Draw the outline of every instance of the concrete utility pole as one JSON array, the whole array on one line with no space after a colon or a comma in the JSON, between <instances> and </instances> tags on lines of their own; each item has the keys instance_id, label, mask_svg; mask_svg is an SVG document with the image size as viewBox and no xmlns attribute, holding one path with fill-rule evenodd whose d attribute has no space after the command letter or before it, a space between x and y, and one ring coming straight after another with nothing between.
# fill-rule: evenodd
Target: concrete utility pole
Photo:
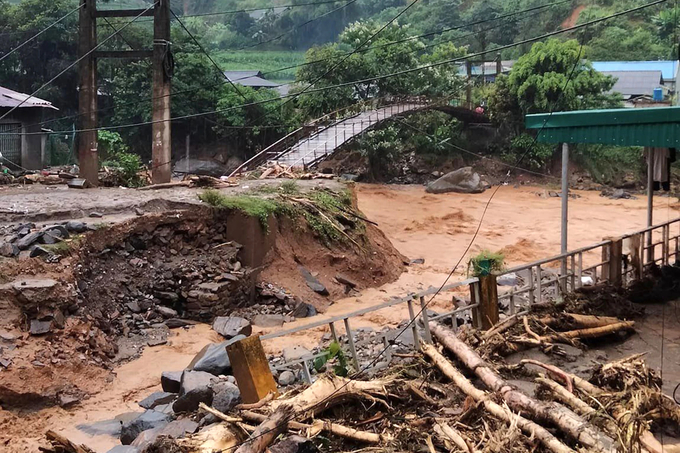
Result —
<instances>
[{"instance_id":1,"label":"concrete utility pole","mask_svg":"<svg viewBox=\"0 0 680 453\"><path fill-rule=\"evenodd\" d=\"M98 161L97 121L97 70L96 57L94 53L82 59L79 65L79 129L86 131L78 134L79 176L87 181L90 186L96 187L98 183ZM79 54L81 58L96 47L96 0L80 0L81 6L79 20Z\"/></svg>"},{"instance_id":2,"label":"concrete utility pole","mask_svg":"<svg viewBox=\"0 0 680 453\"><path fill-rule=\"evenodd\" d=\"M569 146L567 143L563 143L562 148L562 199L561 222L561 254L567 253L568 249L568 218L569 188ZM563 290L566 291L567 277L567 259L566 257L562 259L561 268L561 274L565 280L562 280Z\"/></svg>"},{"instance_id":3,"label":"concrete utility pole","mask_svg":"<svg viewBox=\"0 0 680 453\"><path fill-rule=\"evenodd\" d=\"M152 141L152 179L154 184L171 182L171 100L170 94L171 86L171 69L169 65L170 51L170 15L169 0L159 0L154 9L153 75L153 110Z\"/></svg>"},{"instance_id":4,"label":"concrete utility pole","mask_svg":"<svg viewBox=\"0 0 680 453\"><path fill-rule=\"evenodd\" d=\"M154 16L154 36L153 51L145 50L113 51L96 50L81 61L79 68L80 74L79 101L80 129L85 131L78 134L78 153L80 168L80 177L86 180L91 187L98 186L97 122L97 79L96 63L98 58L153 59L153 95L152 158L153 162L152 177L154 183L171 182L171 150L170 93L172 71L170 41L170 17L169 0L157 0L153 8L124 10L96 10L96 0L80 0L79 51L81 58L97 46L96 25L96 18Z\"/></svg>"}]
</instances>

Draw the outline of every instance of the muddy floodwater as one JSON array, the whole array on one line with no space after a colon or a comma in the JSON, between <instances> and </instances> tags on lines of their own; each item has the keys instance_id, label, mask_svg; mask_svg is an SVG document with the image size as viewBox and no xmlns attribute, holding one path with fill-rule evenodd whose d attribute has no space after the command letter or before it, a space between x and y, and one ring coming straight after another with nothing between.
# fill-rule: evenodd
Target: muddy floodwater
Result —
<instances>
[{"instance_id":1,"label":"muddy floodwater","mask_svg":"<svg viewBox=\"0 0 680 453\"><path fill-rule=\"evenodd\" d=\"M411 259L422 258L425 264L411 265L396 282L363 291L360 295L336 301L318 320L380 303L390 298L440 285L456 263L461 262L451 281L465 279L468 257L484 249L504 252L508 265L517 265L558 254L560 249L560 199L548 196L546 188L502 186L489 206L475 242L468 256L462 256L477 228L492 191L476 195L445 194L441 195L426 194L422 186L393 186L356 184L359 209L383 231L399 252ZM218 340L208 326L199 325L187 330L173 333L168 345L148 350L140 358L117 369L114 379L104 386L104 390L70 411L58 408L45 409L37 412L11 413L0 411L0 426L4 432L0 439L0 451L17 452L37 451L37 445L47 428L65 433L72 441L84 443L98 452L105 452L116 444L115 432L119 422L115 417L138 409L136 401L159 389L161 371L182 369L204 345ZM600 197L599 192L576 192L577 198L570 200L569 225L569 249L577 248L600 241L604 238L639 230L646 226L646 198L642 196L632 200L616 200ZM650 314L632 340L607 351L609 360L635 352L649 351L648 362L658 368L664 355L664 391L672 390L680 376L676 341L680 339L680 320L674 303L664 307L650 307ZM406 307L371 313L356 321L353 327L380 327L397 323L408 317ZM325 329L320 329L265 342L268 353L277 353L284 347L294 345L316 346ZM655 198L655 223L678 217L677 199ZM135 192L117 190L115 201L123 205L135 198ZM435 299L432 308L450 304L450 295ZM179 202L193 199L194 194L182 188ZM311 322L303 319L284 325L285 329ZM21 194L13 194L13 206L22 207ZM24 200L23 206L39 203L38 196ZM71 205L68 200L53 201L64 209ZM166 197L160 193L151 195L147 192L144 197ZM662 330L666 340L665 347L661 346Z\"/></svg>"}]
</instances>

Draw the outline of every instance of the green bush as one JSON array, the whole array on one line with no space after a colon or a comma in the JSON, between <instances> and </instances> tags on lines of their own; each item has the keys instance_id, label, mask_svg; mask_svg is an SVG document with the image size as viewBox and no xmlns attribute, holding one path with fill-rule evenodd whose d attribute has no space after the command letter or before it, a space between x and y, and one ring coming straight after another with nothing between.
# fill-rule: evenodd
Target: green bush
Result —
<instances>
[{"instance_id":1,"label":"green bush","mask_svg":"<svg viewBox=\"0 0 680 453\"><path fill-rule=\"evenodd\" d=\"M518 136L511 140L509 149L505 150L501 156L504 161L510 164L536 171L544 170L549 162L553 155L554 149L552 145L544 144L536 142L535 138L530 135L525 133Z\"/></svg>"},{"instance_id":2,"label":"green bush","mask_svg":"<svg viewBox=\"0 0 680 453\"><path fill-rule=\"evenodd\" d=\"M268 222L270 215L283 211L280 204L272 200L250 196L228 196L223 194L216 190L207 190L199 195L199 199L208 205L219 208L238 210L244 214L259 219L262 227L265 231L268 231Z\"/></svg>"},{"instance_id":3,"label":"green bush","mask_svg":"<svg viewBox=\"0 0 680 453\"><path fill-rule=\"evenodd\" d=\"M99 150L104 159L101 163L102 168L103 166L116 171L121 184L128 187L138 187L143 185L143 181L139 174L143 167L141 159L139 155L128 152L128 148L118 133L104 130L98 131Z\"/></svg>"}]
</instances>

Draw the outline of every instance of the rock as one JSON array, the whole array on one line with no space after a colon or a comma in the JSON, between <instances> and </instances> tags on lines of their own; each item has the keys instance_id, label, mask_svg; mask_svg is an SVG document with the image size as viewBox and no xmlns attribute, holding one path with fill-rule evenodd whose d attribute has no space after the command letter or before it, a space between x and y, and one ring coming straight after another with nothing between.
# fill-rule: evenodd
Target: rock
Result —
<instances>
[{"instance_id":1,"label":"rock","mask_svg":"<svg viewBox=\"0 0 680 453\"><path fill-rule=\"evenodd\" d=\"M198 387L183 394L173 403L172 408L175 413L190 412L196 411L200 403L203 403L207 405L212 405L213 399L213 389L209 386Z\"/></svg>"},{"instance_id":2,"label":"rock","mask_svg":"<svg viewBox=\"0 0 680 453\"><path fill-rule=\"evenodd\" d=\"M47 245L52 245L62 241L62 239L53 235L49 233L43 233L43 234L40 238L40 243Z\"/></svg>"},{"instance_id":3,"label":"rock","mask_svg":"<svg viewBox=\"0 0 680 453\"><path fill-rule=\"evenodd\" d=\"M609 198L614 200L619 199L634 199L636 198L626 191L622 189L616 189Z\"/></svg>"},{"instance_id":4,"label":"rock","mask_svg":"<svg viewBox=\"0 0 680 453\"><path fill-rule=\"evenodd\" d=\"M282 372L281 373L278 378L278 381L279 385L283 386L287 386L292 384L296 381L296 377L294 373L290 371L287 370Z\"/></svg>"},{"instance_id":5,"label":"rock","mask_svg":"<svg viewBox=\"0 0 680 453\"><path fill-rule=\"evenodd\" d=\"M142 432L151 429L153 429L167 425L172 419L170 415L151 410L147 410L138 417L123 424L121 430L120 440L123 445L130 445L137 437Z\"/></svg>"},{"instance_id":6,"label":"rock","mask_svg":"<svg viewBox=\"0 0 680 453\"><path fill-rule=\"evenodd\" d=\"M52 328L52 320L48 320L42 321L34 319L30 323L29 333L32 335L41 335L46 334L50 332Z\"/></svg>"},{"instance_id":7,"label":"rock","mask_svg":"<svg viewBox=\"0 0 680 453\"><path fill-rule=\"evenodd\" d=\"M298 436L289 436L289 437L277 443L268 449L270 453L317 453L320 451L311 440Z\"/></svg>"},{"instance_id":8,"label":"rock","mask_svg":"<svg viewBox=\"0 0 680 453\"><path fill-rule=\"evenodd\" d=\"M136 301L130 301L132 302L128 302L126 305L129 310L134 313L140 313L142 310L138 302Z\"/></svg>"},{"instance_id":9,"label":"rock","mask_svg":"<svg viewBox=\"0 0 680 453\"><path fill-rule=\"evenodd\" d=\"M62 225L54 225L43 228L42 231L60 239L69 239L70 235L67 228Z\"/></svg>"},{"instance_id":10,"label":"rock","mask_svg":"<svg viewBox=\"0 0 680 453\"><path fill-rule=\"evenodd\" d=\"M188 320L177 318L173 318L166 320L164 323L167 327L172 329L177 328L191 326L197 324L197 322L196 321Z\"/></svg>"},{"instance_id":11,"label":"rock","mask_svg":"<svg viewBox=\"0 0 680 453\"><path fill-rule=\"evenodd\" d=\"M284 323L285 319L283 315L277 314L259 314L254 316L252 320L252 324L259 327L269 328L274 327L281 327Z\"/></svg>"},{"instance_id":12,"label":"rock","mask_svg":"<svg viewBox=\"0 0 680 453\"><path fill-rule=\"evenodd\" d=\"M409 262L409 264L413 265L414 264L420 265L425 264L425 259L423 258L417 258L419 259L414 259Z\"/></svg>"},{"instance_id":13,"label":"rock","mask_svg":"<svg viewBox=\"0 0 680 453\"><path fill-rule=\"evenodd\" d=\"M38 246L33 246L33 248L32 248L29 256L32 258L43 256L48 256L52 254L50 251L42 247Z\"/></svg>"},{"instance_id":14,"label":"rock","mask_svg":"<svg viewBox=\"0 0 680 453\"><path fill-rule=\"evenodd\" d=\"M315 307L310 304L303 302L299 302L290 314L290 316L297 318L304 318L316 316L318 313Z\"/></svg>"},{"instance_id":15,"label":"rock","mask_svg":"<svg viewBox=\"0 0 680 453\"><path fill-rule=\"evenodd\" d=\"M198 423L186 418L183 419L175 420L164 426L142 432L133 442L132 445L141 448L145 447L155 441L158 437L163 436L175 439L183 438L188 434L192 434L198 429Z\"/></svg>"},{"instance_id":16,"label":"rock","mask_svg":"<svg viewBox=\"0 0 680 453\"><path fill-rule=\"evenodd\" d=\"M8 342L14 342L17 338L17 336L11 333L4 330L0 330L0 340L2 340Z\"/></svg>"},{"instance_id":17,"label":"rock","mask_svg":"<svg viewBox=\"0 0 680 453\"><path fill-rule=\"evenodd\" d=\"M59 393L58 398L58 403L60 407L65 408L75 405L81 401L81 397L78 395L67 393Z\"/></svg>"},{"instance_id":18,"label":"rock","mask_svg":"<svg viewBox=\"0 0 680 453\"><path fill-rule=\"evenodd\" d=\"M225 338L230 339L239 335L248 336L252 335L252 327L249 321L243 318L237 317L217 317L214 321L212 327L215 331Z\"/></svg>"},{"instance_id":19,"label":"rock","mask_svg":"<svg viewBox=\"0 0 680 453\"><path fill-rule=\"evenodd\" d=\"M20 250L16 244L14 244L7 242L3 242L1 243L0 244L0 256L7 257L15 257L19 255L20 251Z\"/></svg>"},{"instance_id":20,"label":"rock","mask_svg":"<svg viewBox=\"0 0 680 453\"><path fill-rule=\"evenodd\" d=\"M160 299L168 302L171 304L173 304L179 301L179 296L177 293L168 291L160 291L162 292L158 292L154 295Z\"/></svg>"},{"instance_id":21,"label":"rock","mask_svg":"<svg viewBox=\"0 0 680 453\"><path fill-rule=\"evenodd\" d=\"M327 288L312 275L305 267L299 266L299 270L306 282L307 286L315 292L321 295L326 296L330 295Z\"/></svg>"},{"instance_id":22,"label":"rock","mask_svg":"<svg viewBox=\"0 0 680 453\"><path fill-rule=\"evenodd\" d=\"M307 357L312 355L311 351L301 346L294 346L292 347L288 347L283 349L282 354L285 362L291 362L302 358Z\"/></svg>"},{"instance_id":23,"label":"rock","mask_svg":"<svg viewBox=\"0 0 680 453\"><path fill-rule=\"evenodd\" d=\"M20 250L27 250L32 245L39 241L43 234L43 232L37 231L29 234L17 240L15 244Z\"/></svg>"},{"instance_id":24,"label":"rock","mask_svg":"<svg viewBox=\"0 0 680 453\"><path fill-rule=\"evenodd\" d=\"M174 318L178 316L178 315L177 311L171 308L163 306L156 306L156 311L160 314L165 318Z\"/></svg>"},{"instance_id":25,"label":"rock","mask_svg":"<svg viewBox=\"0 0 680 453\"><path fill-rule=\"evenodd\" d=\"M449 173L429 184L426 189L426 192L436 194L452 192L471 194L484 192L485 188L478 173L474 172L472 167L464 167Z\"/></svg>"},{"instance_id":26,"label":"rock","mask_svg":"<svg viewBox=\"0 0 680 453\"><path fill-rule=\"evenodd\" d=\"M224 413L229 413L241 400L241 396L239 388L235 384L228 382L220 382L213 385L213 395L212 407Z\"/></svg>"},{"instance_id":27,"label":"rock","mask_svg":"<svg viewBox=\"0 0 680 453\"><path fill-rule=\"evenodd\" d=\"M519 283L519 279L516 273L508 273L510 274L505 274L498 277L497 280L497 284L500 286L508 286L513 287L518 285Z\"/></svg>"},{"instance_id":28,"label":"rock","mask_svg":"<svg viewBox=\"0 0 680 453\"><path fill-rule=\"evenodd\" d=\"M182 395L193 390L211 386L212 382L215 378L215 376L209 373L200 371L187 370L182 373L179 395Z\"/></svg>"},{"instance_id":29,"label":"rock","mask_svg":"<svg viewBox=\"0 0 680 453\"><path fill-rule=\"evenodd\" d=\"M134 211L137 216L143 216L145 214L143 210L140 208L135 206Z\"/></svg>"},{"instance_id":30,"label":"rock","mask_svg":"<svg viewBox=\"0 0 680 453\"><path fill-rule=\"evenodd\" d=\"M342 274L336 274L335 278L338 282L347 286L353 289L357 287L359 285L358 284L349 278Z\"/></svg>"},{"instance_id":31,"label":"rock","mask_svg":"<svg viewBox=\"0 0 680 453\"><path fill-rule=\"evenodd\" d=\"M180 393L180 385L183 371L179 371L169 372L166 371L161 374L161 385L164 392L173 393Z\"/></svg>"},{"instance_id":32,"label":"rock","mask_svg":"<svg viewBox=\"0 0 680 453\"><path fill-rule=\"evenodd\" d=\"M167 338L163 337L152 337L147 340L147 344L149 347L153 347L167 344L168 342Z\"/></svg>"},{"instance_id":33,"label":"rock","mask_svg":"<svg viewBox=\"0 0 680 453\"><path fill-rule=\"evenodd\" d=\"M77 233L83 233L87 231L88 229L87 225L83 222L75 221L68 221L65 225L66 229L70 232Z\"/></svg>"},{"instance_id":34,"label":"rock","mask_svg":"<svg viewBox=\"0 0 680 453\"><path fill-rule=\"evenodd\" d=\"M89 217L94 218L102 218L104 216L103 214L99 212L94 211L89 214Z\"/></svg>"},{"instance_id":35,"label":"rock","mask_svg":"<svg viewBox=\"0 0 680 453\"><path fill-rule=\"evenodd\" d=\"M183 173L197 175L206 175L218 178L226 174L230 173L230 169L216 160L210 159L183 158L176 163L173 171L179 173Z\"/></svg>"},{"instance_id":36,"label":"rock","mask_svg":"<svg viewBox=\"0 0 680 453\"><path fill-rule=\"evenodd\" d=\"M177 396L176 394L167 392L155 392L150 395L138 403L142 408L147 409L153 409L157 406L163 404L167 404L173 401Z\"/></svg>"},{"instance_id":37,"label":"rock","mask_svg":"<svg viewBox=\"0 0 680 453\"><path fill-rule=\"evenodd\" d=\"M243 335L238 335L230 340L220 343L207 345L197 354L187 368L190 370L206 372L216 376L231 373L231 364L226 349L226 347L247 337Z\"/></svg>"},{"instance_id":38,"label":"rock","mask_svg":"<svg viewBox=\"0 0 680 453\"><path fill-rule=\"evenodd\" d=\"M114 447L107 452L108 453L140 453L140 449L134 446L126 445L120 445Z\"/></svg>"}]
</instances>

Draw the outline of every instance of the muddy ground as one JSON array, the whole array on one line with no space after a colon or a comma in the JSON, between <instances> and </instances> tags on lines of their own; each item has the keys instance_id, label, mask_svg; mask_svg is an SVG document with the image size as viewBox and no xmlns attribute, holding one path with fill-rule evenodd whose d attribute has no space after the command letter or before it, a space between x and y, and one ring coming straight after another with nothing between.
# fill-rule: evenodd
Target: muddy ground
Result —
<instances>
[{"instance_id":1,"label":"muddy ground","mask_svg":"<svg viewBox=\"0 0 680 453\"><path fill-rule=\"evenodd\" d=\"M478 195L427 195L421 186L386 186L357 184L356 189L359 208L370 219L377 222L386 239L375 236L376 243L389 240L406 258L424 258L424 264L408 266L395 282L376 285L366 284L349 298L335 293L334 301L318 319L359 309L441 283L470 241L490 192ZM93 396L80 402L75 408L52 408L0 411L0 444L9 451L35 451L45 429L56 429L98 451L105 452L117 442L110 434L116 415L139 410L135 402L158 388L160 371L184 367L205 344L216 341L215 335L205 324L171 332L166 345L145 349L140 359L106 370L96 367L68 371L67 377L87 382ZM25 218L51 223L50 215L59 219L84 218L92 222L119 222L137 217L133 207L139 207L147 213L159 213L171 208L182 208L181 203L197 203L197 190L136 191L127 189L99 189L91 191L76 191L58 187L27 186L22 188L0 188L4 204L1 211L5 222ZM510 265L525 263L559 253L560 200L546 196L545 188L505 186L494 198L471 253L487 248L493 250L503 249ZM579 355L575 366L586 366L644 351L651 366L663 369L664 391L670 394L680 379L680 362L676 353L680 342L680 306L672 304L646 306L646 316L638 320L636 333L622 343L598 345L597 350ZM580 196L570 203L570 248L588 245L607 237L644 228L646 200L609 200L594 192L576 192ZM381 327L395 324L408 317L405 307L372 313L357 321L354 327ZM290 345L316 346L325 329L265 342L266 352L275 353ZM677 200L659 197L655 201L657 221L677 217ZM452 294L444 294L434 301L432 308L450 308ZM288 260L303 243L291 243L284 254ZM282 286L286 284L286 267L277 270ZM301 319L284 325L285 329L311 321ZM93 210L105 214L102 219L87 218ZM234 191L250 191L253 184L246 183ZM254 331L268 333L277 329L256 327ZM319 186L317 181L300 182L301 186ZM466 271L460 268L454 278L463 279ZM324 185L332 186L339 183L323 181Z\"/></svg>"}]
</instances>

